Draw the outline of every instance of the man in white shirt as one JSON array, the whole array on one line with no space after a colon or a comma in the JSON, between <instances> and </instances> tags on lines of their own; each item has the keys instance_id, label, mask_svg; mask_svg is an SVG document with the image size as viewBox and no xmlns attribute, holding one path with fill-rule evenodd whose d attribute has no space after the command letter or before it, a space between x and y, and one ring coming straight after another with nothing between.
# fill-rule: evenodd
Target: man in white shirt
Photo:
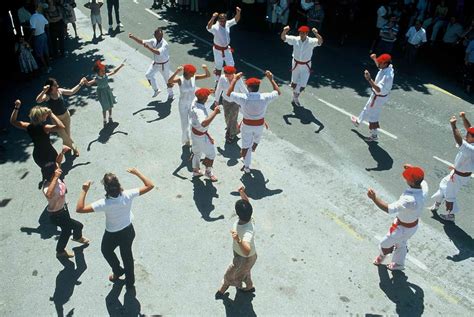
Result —
<instances>
[{"instance_id":1,"label":"man in white shirt","mask_svg":"<svg viewBox=\"0 0 474 317\"><path fill-rule=\"evenodd\" d=\"M170 76L169 59L168 45L167 41L163 37L163 32L161 28L157 28L154 32L154 38L147 40L143 40L137 37L131 33L129 33L129 37L139 44L143 46L153 53L153 57L154 61L152 63L149 67L145 75L150 84L154 91L152 98L156 97L161 91L158 87L156 76L157 73L160 73L164 81L167 85L168 91L168 99L172 99L174 95L172 90L173 84L167 83Z\"/></svg>"},{"instance_id":2,"label":"man in white shirt","mask_svg":"<svg viewBox=\"0 0 474 317\"><path fill-rule=\"evenodd\" d=\"M388 100L389 94L392 88L394 76L393 66L391 64L392 60L390 54L383 54L378 57L374 54L371 54L370 57L379 69L375 80L372 79L370 74L367 69L364 72L364 77L368 82L372 91L372 92L365 106L359 115L359 117L352 116L351 119L354 125L358 127L361 122L365 120L369 121L369 127L370 137L366 139L369 141L377 141L378 139L379 119L382 107Z\"/></svg>"},{"instance_id":3,"label":"man in white shirt","mask_svg":"<svg viewBox=\"0 0 474 317\"><path fill-rule=\"evenodd\" d=\"M387 4L387 1L383 0L382 5L378 8L377 12L376 29L375 37L374 41L373 41L370 49L370 53L373 53L372 52L376 46L379 40L380 33L382 29L389 21L388 22L388 17L390 12L390 8Z\"/></svg>"},{"instance_id":4,"label":"man in white shirt","mask_svg":"<svg viewBox=\"0 0 474 317\"><path fill-rule=\"evenodd\" d=\"M418 220L423 211L425 199L428 192L428 186L424 179L424 173L423 169L406 164L402 175L409 187L403 193L397 201L389 204L378 197L373 189L369 189L367 193L368 197L375 203L377 207L389 214L393 214L398 213L391 226L388 233L381 241L379 245L380 252L373 262L374 265L381 265L387 255L393 252L392 261L386 266L390 270L403 270L407 253L407 242L410 237L414 235L418 227Z\"/></svg>"},{"instance_id":5,"label":"man in white shirt","mask_svg":"<svg viewBox=\"0 0 474 317\"><path fill-rule=\"evenodd\" d=\"M282 93L274 80L273 75L270 71L266 71L265 75L272 85L273 91L269 93L259 93L260 80L256 78L250 78L245 81L249 93L247 94L233 92L238 81L242 77L242 73L236 74L227 92L227 96L234 102L240 105L243 118L241 125L241 135L242 139L241 152L241 156L244 160L244 165L241 170L247 173L251 172L250 168L252 152L255 151L261 139L265 124L265 116L268 105Z\"/></svg>"},{"instance_id":6,"label":"man in white shirt","mask_svg":"<svg viewBox=\"0 0 474 317\"><path fill-rule=\"evenodd\" d=\"M469 184L472 173L474 170L474 129L466 117L465 113L461 111L460 116L463 120L464 126L467 132L465 138L463 139L456 125L457 120L455 116L451 117L450 122L455 141L459 147L454 164L450 173L441 180L438 191L431 197L436 199L434 205L429 209L433 212L436 212L444 199L446 206L446 214L442 214L438 215L444 220L449 221L455 221L455 215L459 210L456 198L461 188Z\"/></svg>"},{"instance_id":7,"label":"man in white shirt","mask_svg":"<svg viewBox=\"0 0 474 317\"><path fill-rule=\"evenodd\" d=\"M218 105L220 99L222 96L222 103L224 112L224 116L226 124L226 133L225 137L227 143L233 143L239 131L237 122L239 111L239 105L231 101L230 97L227 96L226 93L234 77L237 69L233 66L224 66L224 75L221 75L217 84L215 95L215 104ZM248 91L241 78L236 83L235 91L239 93L248 94Z\"/></svg>"},{"instance_id":8,"label":"man in white shirt","mask_svg":"<svg viewBox=\"0 0 474 317\"><path fill-rule=\"evenodd\" d=\"M51 70L49 63L49 59L48 38L45 29L48 25L48 21L42 13L43 11L43 7L41 3L39 3L36 8L36 12L31 16L30 21L30 26L33 38L33 43L34 51L37 56L41 61L44 67L46 67L46 71L48 74Z\"/></svg>"},{"instance_id":9,"label":"man in white shirt","mask_svg":"<svg viewBox=\"0 0 474 317\"><path fill-rule=\"evenodd\" d=\"M200 170L200 164L202 153L205 157L202 161L206 169L204 174L213 182L217 182L217 178L212 171L213 163L216 156L216 150L214 140L208 132L209 126L215 118L220 112L220 107L216 106L211 112L205 105L212 90L206 88L203 88L196 90L195 95L197 99L193 101L190 112L191 126L192 153L193 153L192 161L193 173L193 177L199 177L203 175Z\"/></svg>"},{"instance_id":10,"label":"man in white shirt","mask_svg":"<svg viewBox=\"0 0 474 317\"><path fill-rule=\"evenodd\" d=\"M414 26L410 27L406 35L407 40L406 53L406 57L409 65L413 65L417 54L418 49L425 43L427 42L426 31L422 26L421 20L417 20Z\"/></svg>"},{"instance_id":11,"label":"man in white shirt","mask_svg":"<svg viewBox=\"0 0 474 317\"><path fill-rule=\"evenodd\" d=\"M300 107L299 96L306 86L310 75L311 67L311 60L314 48L323 44L323 39L315 27L312 31L316 38L308 37L309 27L305 26L301 26L298 30L300 36L288 36L287 34L290 29L290 26L285 26L281 35L281 39L293 47L292 59L292 67L291 86L293 90L293 103Z\"/></svg>"},{"instance_id":12,"label":"man in white shirt","mask_svg":"<svg viewBox=\"0 0 474 317\"><path fill-rule=\"evenodd\" d=\"M241 9L238 7L236 7L236 14L233 19L227 20L227 15L224 13L220 13L215 12L212 16L207 25L207 31L213 34L213 50L215 66L215 71L216 81L218 80L222 72L222 68L225 60L225 64L230 66L234 66L234 61L230 44L230 28L238 23L241 17ZM215 22L217 17L218 22Z\"/></svg>"}]
</instances>

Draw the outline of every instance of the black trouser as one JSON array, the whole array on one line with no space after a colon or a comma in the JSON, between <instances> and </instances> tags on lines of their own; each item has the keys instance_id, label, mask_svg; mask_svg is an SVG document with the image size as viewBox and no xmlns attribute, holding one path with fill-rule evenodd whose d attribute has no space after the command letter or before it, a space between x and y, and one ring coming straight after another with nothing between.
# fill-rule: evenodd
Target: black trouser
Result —
<instances>
[{"instance_id":1,"label":"black trouser","mask_svg":"<svg viewBox=\"0 0 474 317\"><path fill-rule=\"evenodd\" d=\"M407 43L406 50L406 57L409 65L412 66L415 62L416 57L418 49L419 48L414 45L409 43Z\"/></svg>"},{"instance_id":2,"label":"black trouser","mask_svg":"<svg viewBox=\"0 0 474 317\"><path fill-rule=\"evenodd\" d=\"M119 0L107 0L107 4L108 20L109 26L113 25L112 24L112 6L114 9L115 13L116 23L117 25L120 24L119 9Z\"/></svg>"},{"instance_id":3,"label":"black trouser","mask_svg":"<svg viewBox=\"0 0 474 317\"><path fill-rule=\"evenodd\" d=\"M78 221L71 218L66 206L65 206L63 210L56 212L50 214L50 218L52 223L61 228L61 233L57 243L56 250L58 252L64 252L64 251L72 231L73 239L81 239L82 235L83 224Z\"/></svg>"},{"instance_id":4,"label":"black trouser","mask_svg":"<svg viewBox=\"0 0 474 317\"><path fill-rule=\"evenodd\" d=\"M53 23L49 23L49 27L51 46L51 51L50 51L53 56L57 56L58 55L58 51L59 49L59 54L64 54L64 45L65 29L65 25L63 20L61 20Z\"/></svg>"},{"instance_id":5,"label":"black trouser","mask_svg":"<svg viewBox=\"0 0 474 317\"><path fill-rule=\"evenodd\" d=\"M134 270L134 261L132 251L132 244L135 237L135 233L133 225L131 223L129 226L117 232L111 232L105 231L103 237L101 247L102 253L109 265L110 265L115 276L120 276L125 273L127 287L132 287L135 281ZM118 247L119 247L124 268L121 267L117 256L114 251Z\"/></svg>"}]
</instances>

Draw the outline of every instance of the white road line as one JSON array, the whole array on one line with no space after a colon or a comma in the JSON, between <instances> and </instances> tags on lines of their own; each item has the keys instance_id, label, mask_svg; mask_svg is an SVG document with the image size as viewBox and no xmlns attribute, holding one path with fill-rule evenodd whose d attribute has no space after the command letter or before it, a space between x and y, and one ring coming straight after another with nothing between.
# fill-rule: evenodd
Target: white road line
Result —
<instances>
[{"instance_id":1,"label":"white road line","mask_svg":"<svg viewBox=\"0 0 474 317\"><path fill-rule=\"evenodd\" d=\"M133 0L133 1L135 4L139 4L138 1L139 0Z\"/></svg>"},{"instance_id":2,"label":"white road line","mask_svg":"<svg viewBox=\"0 0 474 317\"><path fill-rule=\"evenodd\" d=\"M449 162L449 161L444 160L436 156L433 156L433 158L451 167L455 165L454 164ZM474 178L474 175L471 175L472 178Z\"/></svg>"},{"instance_id":3,"label":"white road line","mask_svg":"<svg viewBox=\"0 0 474 317\"><path fill-rule=\"evenodd\" d=\"M162 21L166 22L168 23L169 21L163 18L158 14L147 8L145 8L145 12L146 11L151 14L153 15Z\"/></svg>"},{"instance_id":4,"label":"white road line","mask_svg":"<svg viewBox=\"0 0 474 317\"><path fill-rule=\"evenodd\" d=\"M350 117L354 115L318 97L311 93L318 100L329 107L346 115L350 118ZM184 32L194 38L198 40L211 46L213 45L212 43L196 35L191 32L185 30ZM265 71L259 67L246 61L242 59L240 59L241 62L246 65L259 71L260 72L265 73ZM379 129L380 132L394 139L398 139L398 137L393 134L388 132L388 131L381 129ZM284 80L283 79L276 76L274 76L275 79L284 83L288 82ZM368 123L364 121L364 124L368 125Z\"/></svg>"}]
</instances>

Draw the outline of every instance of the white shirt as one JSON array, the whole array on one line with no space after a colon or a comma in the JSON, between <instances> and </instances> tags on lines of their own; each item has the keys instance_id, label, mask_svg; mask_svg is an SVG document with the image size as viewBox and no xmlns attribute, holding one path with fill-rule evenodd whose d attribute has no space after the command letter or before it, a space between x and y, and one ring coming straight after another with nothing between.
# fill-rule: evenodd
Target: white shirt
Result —
<instances>
[{"instance_id":1,"label":"white shirt","mask_svg":"<svg viewBox=\"0 0 474 317\"><path fill-rule=\"evenodd\" d=\"M443 37L443 42L445 43L449 43L453 44L457 42L461 37L463 33L463 29L462 25L457 22L453 24L449 23L446 29L446 31Z\"/></svg>"},{"instance_id":2,"label":"white shirt","mask_svg":"<svg viewBox=\"0 0 474 317\"><path fill-rule=\"evenodd\" d=\"M206 106L202 104L197 102L197 100L194 100L192 104L190 113L191 121L191 127L201 132L207 132L209 127L209 126L204 127L203 128L202 123L207 117L208 119L209 114L208 110Z\"/></svg>"},{"instance_id":3,"label":"white shirt","mask_svg":"<svg viewBox=\"0 0 474 317\"><path fill-rule=\"evenodd\" d=\"M394 72L392 65L390 65L384 69L380 69L375 79L375 84L382 90L378 93L375 94L379 95L384 96L389 94L393 86Z\"/></svg>"},{"instance_id":4,"label":"white shirt","mask_svg":"<svg viewBox=\"0 0 474 317\"><path fill-rule=\"evenodd\" d=\"M131 224L133 219L133 214L131 210L132 202L134 198L139 196L139 187L134 189L128 190L123 191L118 197L114 198L108 198L99 200L91 204L92 207L95 212L105 212L106 218L106 231L111 232L117 232L125 228Z\"/></svg>"},{"instance_id":5,"label":"white shirt","mask_svg":"<svg viewBox=\"0 0 474 317\"><path fill-rule=\"evenodd\" d=\"M249 255L245 255L242 251L237 241L233 240L233 250L238 254L243 257L250 257L256 254L255 244L254 240L255 234L255 227L252 218L248 223L241 225L238 224L238 220L234 223L233 228L237 233L241 240L249 243L251 248Z\"/></svg>"},{"instance_id":6,"label":"white shirt","mask_svg":"<svg viewBox=\"0 0 474 317\"><path fill-rule=\"evenodd\" d=\"M376 27L380 29L387 23L388 23L388 20L384 17L387 15L387 11L385 7L383 6L381 6L377 11L377 18Z\"/></svg>"},{"instance_id":7,"label":"white shirt","mask_svg":"<svg viewBox=\"0 0 474 317\"><path fill-rule=\"evenodd\" d=\"M227 96L227 91L230 86L230 82L228 80L225 76L226 75L221 75L218 82L216 89L215 95L216 101L219 101L219 99L222 93L223 100L224 99L227 101L232 102L231 98ZM246 94L248 94L248 91L242 79L239 79L236 83L236 84L234 88L234 92Z\"/></svg>"},{"instance_id":8,"label":"white shirt","mask_svg":"<svg viewBox=\"0 0 474 317\"><path fill-rule=\"evenodd\" d=\"M254 120L258 120L264 118L268 105L274 100L278 97L278 92L274 90L270 93L251 92L247 94L232 92L230 98L234 102L240 105L242 114L244 119Z\"/></svg>"},{"instance_id":9,"label":"white shirt","mask_svg":"<svg viewBox=\"0 0 474 317\"><path fill-rule=\"evenodd\" d=\"M161 38L163 39L158 43L158 41L154 38L151 39L143 41L143 44L151 48L156 49L158 50L160 54L153 54L154 56L154 62L157 63L164 63L168 61L169 57L168 44L165 39Z\"/></svg>"},{"instance_id":10,"label":"white shirt","mask_svg":"<svg viewBox=\"0 0 474 317\"><path fill-rule=\"evenodd\" d=\"M308 36L304 42L301 40L300 36L288 36L287 34L285 41L287 43L293 47L293 51L292 56L295 60L303 62L311 61L312 56L314 47L321 46L317 38L312 38Z\"/></svg>"},{"instance_id":11,"label":"white shirt","mask_svg":"<svg viewBox=\"0 0 474 317\"><path fill-rule=\"evenodd\" d=\"M392 203L388 205L388 213L391 214L398 213L398 219L405 223L411 223L417 220L421 215L423 211L425 198L428 192L428 186L425 180L421 184L421 189L411 188L411 187L405 190L397 201Z\"/></svg>"},{"instance_id":12,"label":"white shirt","mask_svg":"<svg viewBox=\"0 0 474 317\"><path fill-rule=\"evenodd\" d=\"M208 29L206 28L210 33L214 35L213 43L218 46L223 47L227 47L230 43L230 28L235 25L237 24L237 23L234 17L233 19L226 21L225 26L226 27L222 27L219 22L217 22Z\"/></svg>"},{"instance_id":13,"label":"white shirt","mask_svg":"<svg viewBox=\"0 0 474 317\"><path fill-rule=\"evenodd\" d=\"M48 23L48 20L40 13L36 12L31 16L30 21L30 27L35 30L34 31L34 35L37 36L42 35L45 31L45 27Z\"/></svg>"},{"instance_id":14,"label":"white shirt","mask_svg":"<svg viewBox=\"0 0 474 317\"><path fill-rule=\"evenodd\" d=\"M301 5L302 9L306 11L310 9L310 8L314 6L314 2L306 2L306 0L301 0Z\"/></svg>"},{"instance_id":15,"label":"white shirt","mask_svg":"<svg viewBox=\"0 0 474 317\"><path fill-rule=\"evenodd\" d=\"M195 76L194 76L189 79L185 79L184 76L180 76L179 78L181 82L181 84L179 87L180 95L179 100L182 101L191 101L194 99L196 86L195 85Z\"/></svg>"},{"instance_id":16,"label":"white shirt","mask_svg":"<svg viewBox=\"0 0 474 317\"><path fill-rule=\"evenodd\" d=\"M416 46L420 45L421 43L425 43L427 42L426 31L425 29L421 27L417 32L416 28L414 26L410 27L410 28L406 34L406 36L408 39L408 43L409 43Z\"/></svg>"},{"instance_id":17,"label":"white shirt","mask_svg":"<svg viewBox=\"0 0 474 317\"><path fill-rule=\"evenodd\" d=\"M468 143L467 141L463 140L462 144L459 148L458 154L456 156L454 164L456 170L460 172L466 173L467 172L474 172L474 144Z\"/></svg>"}]
</instances>

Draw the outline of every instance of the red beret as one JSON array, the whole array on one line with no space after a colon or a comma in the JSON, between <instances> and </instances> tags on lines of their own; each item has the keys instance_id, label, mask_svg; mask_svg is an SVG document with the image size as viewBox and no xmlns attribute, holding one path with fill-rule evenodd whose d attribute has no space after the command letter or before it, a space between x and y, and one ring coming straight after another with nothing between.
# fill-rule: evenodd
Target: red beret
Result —
<instances>
[{"instance_id":1,"label":"red beret","mask_svg":"<svg viewBox=\"0 0 474 317\"><path fill-rule=\"evenodd\" d=\"M248 86L259 86L261 82L259 79L255 78L250 78L246 80L245 83Z\"/></svg>"},{"instance_id":2,"label":"red beret","mask_svg":"<svg viewBox=\"0 0 474 317\"><path fill-rule=\"evenodd\" d=\"M474 136L474 127L471 127L466 131L473 136Z\"/></svg>"},{"instance_id":3,"label":"red beret","mask_svg":"<svg viewBox=\"0 0 474 317\"><path fill-rule=\"evenodd\" d=\"M304 32L308 33L310 30L311 29L307 26L302 26L298 28L298 32Z\"/></svg>"},{"instance_id":4,"label":"red beret","mask_svg":"<svg viewBox=\"0 0 474 317\"><path fill-rule=\"evenodd\" d=\"M210 89L205 88L201 88L197 90L196 89L195 96L199 99L203 99L208 97L211 93Z\"/></svg>"},{"instance_id":5,"label":"red beret","mask_svg":"<svg viewBox=\"0 0 474 317\"><path fill-rule=\"evenodd\" d=\"M197 70L196 71L196 67L191 64L185 64L183 67L183 69L184 73L191 74L195 74Z\"/></svg>"},{"instance_id":6,"label":"red beret","mask_svg":"<svg viewBox=\"0 0 474 317\"><path fill-rule=\"evenodd\" d=\"M105 65L101 63L100 59L99 61L98 59L95 63L96 68L99 69L105 69Z\"/></svg>"},{"instance_id":7,"label":"red beret","mask_svg":"<svg viewBox=\"0 0 474 317\"><path fill-rule=\"evenodd\" d=\"M236 72L236 68L233 66L224 66L223 71L224 69L224 73L229 74L235 74Z\"/></svg>"},{"instance_id":8,"label":"red beret","mask_svg":"<svg viewBox=\"0 0 474 317\"><path fill-rule=\"evenodd\" d=\"M387 54L383 54L378 57L377 56L376 62L380 64L380 63L391 62L392 58L391 59L391 55Z\"/></svg>"},{"instance_id":9,"label":"red beret","mask_svg":"<svg viewBox=\"0 0 474 317\"><path fill-rule=\"evenodd\" d=\"M408 181L414 182L421 181L424 179L424 170L419 167L409 167L405 169L402 175Z\"/></svg>"}]
</instances>

